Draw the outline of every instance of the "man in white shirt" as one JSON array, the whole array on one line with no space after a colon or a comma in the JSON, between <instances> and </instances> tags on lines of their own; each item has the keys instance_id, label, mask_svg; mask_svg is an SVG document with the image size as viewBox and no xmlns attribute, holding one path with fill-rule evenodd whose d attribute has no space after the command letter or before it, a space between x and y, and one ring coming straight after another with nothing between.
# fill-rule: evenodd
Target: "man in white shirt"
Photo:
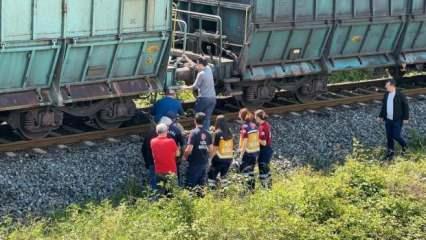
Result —
<instances>
[{"instance_id":1,"label":"man in white shirt","mask_svg":"<svg viewBox=\"0 0 426 240\"><path fill-rule=\"evenodd\" d=\"M380 114L379 119L385 122L387 139L387 151L386 160L392 160L395 154L395 150L394 141L396 141L401 145L403 154L405 153L407 148L407 144L401 135L402 128L404 123L408 123L409 117L409 108L407 99L403 93L396 89L396 82L393 80L389 80L386 84L387 93L384 96L382 108Z\"/></svg>"}]
</instances>

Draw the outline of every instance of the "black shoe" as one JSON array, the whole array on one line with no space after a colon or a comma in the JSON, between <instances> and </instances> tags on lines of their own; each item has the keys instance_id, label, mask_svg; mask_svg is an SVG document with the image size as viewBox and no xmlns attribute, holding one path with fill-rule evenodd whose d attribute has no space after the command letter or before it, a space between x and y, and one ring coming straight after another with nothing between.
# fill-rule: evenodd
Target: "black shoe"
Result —
<instances>
[{"instance_id":1,"label":"black shoe","mask_svg":"<svg viewBox=\"0 0 426 240\"><path fill-rule=\"evenodd\" d=\"M388 152L384 158L385 161L392 161L394 158L394 152Z\"/></svg>"},{"instance_id":2,"label":"black shoe","mask_svg":"<svg viewBox=\"0 0 426 240\"><path fill-rule=\"evenodd\" d=\"M401 151L401 156L405 156L406 155L408 151L406 147L403 147Z\"/></svg>"}]
</instances>

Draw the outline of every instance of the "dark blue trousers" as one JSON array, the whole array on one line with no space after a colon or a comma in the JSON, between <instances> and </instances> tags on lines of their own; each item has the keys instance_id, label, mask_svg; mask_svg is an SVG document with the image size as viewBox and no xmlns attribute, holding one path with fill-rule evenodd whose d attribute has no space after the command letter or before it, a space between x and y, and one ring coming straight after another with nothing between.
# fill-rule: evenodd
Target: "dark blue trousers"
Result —
<instances>
[{"instance_id":1,"label":"dark blue trousers","mask_svg":"<svg viewBox=\"0 0 426 240\"><path fill-rule=\"evenodd\" d=\"M149 166L148 170L149 178L149 183L152 190L156 190L157 188L157 177L155 171L155 167L156 166L153 165Z\"/></svg>"},{"instance_id":2,"label":"dark blue trousers","mask_svg":"<svg viewBox=\"0 0 426 240\"><path fill-rule=\"evenodd\" d=\"M216 156L215 156L212 161L208 174L208 178L212 180L216 180L217 179L219 174L220 174L221 178L226 178L227 175L229 170L232 163L232 159L221 159Z\"/></svg>"},{"instance_id":3,"label":"dark blue trousers","mask_svg":"<svg viewBox=\"0 0 426 240\"><path fill-rule=\"evenodd\" d=\"M408 147L406 142L401 135L402 128L403 126L403 122L399 120L390 120L386 119L385 124L386 128L387 142L387 147L389 152L394 152L395 150L395 146L394 141L396 141L404 148Z\"/></svg>"},{"instance_id":4,"label":"dark blue trousers","mask_svg":"<svg viewBox=\"0 0 426 240\"><path fill-rule=\"evenodd\" d=\"M273 150L271 146L264 146L266 147L261 147L259 154L258 160L259 170L259 177L263 187L271 188L272 187L272 183L270 165L273 155Z\"/></svg>"},{"instance_id":5,"label":"dark blue trousers","mask_svg":"<svg viewBox=\"0 0 426 240\"><path fill-rule=\"evenodd\" d=\"M240 167L240 171L244 177L245 178L245 182L247 189L253 191L255 188L255 174L254 172L257 160L258 154L252 154L244 153Z\"/></svg>"},{"instance_id":6,"label":"dark blue trousers","mask_svg":"<svg viewBox=\"0 0 426 240\"><path fill-rule=\"evenodd\" d=\"M211 125L211 118L213 113L216 106L216 98L198 98L194 107L194 111L195 109L196 113L201 112L205 114L206 116L206 118L204 122L203 127L205 130L209 130L209 129Z\"/></svg>"},{"instance_id":7,"label":"dark blue trousers","mask_svg":"<svg viewBox=\"0 0 426 240\"><path fill-rule=\"evenodd\" d=\"M186 187L190 188L201 187L205 186L207 182L207 168L208 168L207 164L192 164L190 162L186 172Z\"/></svg>"}]
</instances>

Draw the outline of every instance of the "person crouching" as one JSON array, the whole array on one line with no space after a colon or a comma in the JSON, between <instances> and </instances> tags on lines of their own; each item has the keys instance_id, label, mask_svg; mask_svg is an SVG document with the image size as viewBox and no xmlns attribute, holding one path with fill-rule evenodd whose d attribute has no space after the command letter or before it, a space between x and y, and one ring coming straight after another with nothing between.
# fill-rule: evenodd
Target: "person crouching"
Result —
<instances>
[{"instance_id":1,"label":"person crouching","mask_svg":"<svg viewBox=\"0 0 426 240\"><path fill-rule=\"evenodd\" d=\"M159 194L164 195L170 194L171 192L170 186L176 185L172 179L175 179L177 172L176 157L180 155L180 151L175 142L172 138L168 138L168 126L164 124L160 124L156 126L157 137L151 140L151 145L152 153L154 161L157 184L156 190L157 190Z\"/></svg>"},{"instance_id":2,"label":"person crouching","mask_svg":"<svg viewBox=\"0 0 426 240\"><path fill-rule=\"evenodd\" d=\"M273 155L272 142L271 125L267 121L267 115L264 110L257 110L255 113L255 120L259 127L259 138L260 148L258 160L259 170L259 176L262 186L266 188L272 188L272 181L270 167L270 163Z\"/></svg>"},{"instance_id":3,"label":"person crouching","mask_svg":"<svg viewBox=\"0 0 426 240\"><path fill-rule=\"evenodd\" d=\"M252 191L255 189L255 175L254 171L258 156L260 148L259 143L259 134L258 129L254 121L254 117L252 113L247 109L245 108L240 110L239 117L244 122L240 129L240 145L239 143L240 158L242 162L240 166L240 171L246 179L246 184L248 189Z\"/></svg>"},{"instance_id":4,"label":"person crouching","mask_svg":"<svg viewBox=\"0 0 426 240\"><path fill-rule=\"evenodd\" d=\"M220 183L222 187L226 187L229 184L226 178L231 165L233 160L233 135L231 130L227 123L224 115L219 115L216 119L213 137L213 157L210 168L208 174L208 184L211 189L216 189L219 183L218 178L220 174Z\"/></svg>"}]
</instances>

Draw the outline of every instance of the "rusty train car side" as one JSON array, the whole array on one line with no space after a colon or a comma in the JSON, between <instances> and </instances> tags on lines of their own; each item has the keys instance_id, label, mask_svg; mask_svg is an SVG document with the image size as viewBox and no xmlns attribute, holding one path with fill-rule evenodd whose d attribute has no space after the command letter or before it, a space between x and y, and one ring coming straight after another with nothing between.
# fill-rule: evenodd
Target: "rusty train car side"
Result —
<instances>
[{"instance_id":1,"label":"rusty train car side","mask_svg":"<svg viewBox=\"0 0 426 240\"><path fill-rule=\"evenodd\" d=\"M132 98L140 94L160 89L166 69L170 45L172 0L23 0L19 1L9 0L1 0L0 8L0 117L27 138L44 137L52 130L62 125L64 113L93 119L102 128L116 127L133 116L135 109Z\"/></svg>"},{"instance_id":2,"label":"rusty train car side","mask_svg":"<svg viewBox=\"0 0 426 240\"><path fill-rule=\"evenodd\" d=\"M242 102L259 104L272 100L277 89L285 89L293 92L300 101L308 101L326 89L328 75L333 72L360 69L388 70L393 76L398 77L405 71L411 69L423 69L426 58L426 1L422 0L177 0L178 4L177 15L185 22L187 33L177 33L181 38L185 35L185 50L190 51L196 55L208 55L216 65L221 65L218 85L222 85L223 89L231 93L238 92ZM222 67L228 64L234 64L234 68ZM183 49L181 41L175 44Z\"/></svg>"}]
</instances>

